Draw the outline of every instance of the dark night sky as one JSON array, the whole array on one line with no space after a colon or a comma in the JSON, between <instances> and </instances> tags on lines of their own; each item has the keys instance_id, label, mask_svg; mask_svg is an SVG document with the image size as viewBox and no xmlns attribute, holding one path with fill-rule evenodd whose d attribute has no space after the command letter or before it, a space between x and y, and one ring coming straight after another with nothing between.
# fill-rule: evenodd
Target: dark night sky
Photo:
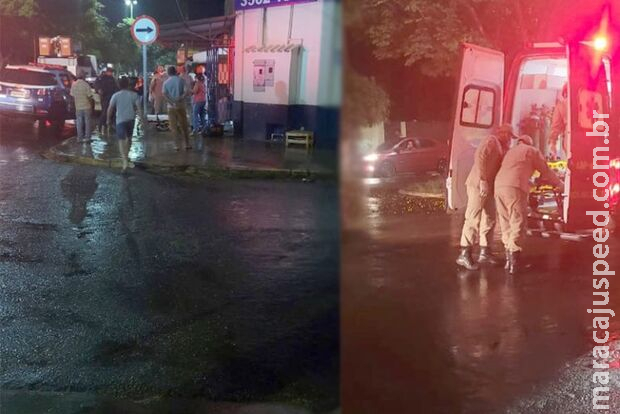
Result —
<instances>
[{"instance_id":1,"label":"dark night sky","mask_svg":"<svg viewBox=\"0 0 620 414\"><path fill-rule=\"evenodd\" d=\"M167 23L181 21L175 4L175 0L138 0L138 4L134 9L134 15L137 16L143 14L151 15L161 23ZM180 4L187 3L189 8L190 15L190 19L195 19L207 17L219 16L224 14L224 0L181 0ZM129 14L128 8L125 4L124 0L99 0L105 5L104 15L109 18L111 22L116 23Z\"/></svg>"}]
</instances>

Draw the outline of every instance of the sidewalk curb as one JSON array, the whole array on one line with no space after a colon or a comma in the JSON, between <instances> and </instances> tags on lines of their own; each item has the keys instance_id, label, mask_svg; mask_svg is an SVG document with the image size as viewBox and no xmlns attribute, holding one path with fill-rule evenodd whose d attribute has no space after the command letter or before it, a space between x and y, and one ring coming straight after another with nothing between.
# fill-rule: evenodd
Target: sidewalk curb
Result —
<instances>
[{"instance_id":1,"label":"sidewalk curb","mask_svg":"<svg viewBox=\"0 0 620 414\"><path fill-rule=\"evenodd\" d=\"M444 199L445 197L443 194L439 193L430 193L418 192L409 190L399 189L398 193L405 196L418 198L431 199Z\"/></svg>"},{"instance_id":2,"label":"sidewalk curb","mask_svg":"<svg viewBox=\"0 0 620 414\"><path fill-rule=\"evenodd\" d=\"M338 179L338 172L315 172L307 170L273 169L268 168L232 167L201 166L185 165L161 164L143 160L134 162L135 167L147 172L157 174L180 173L184 175L210 178L268 179L314 179L329 180ZM121 159L104 160L67 154L58 149L76 137L67 139L40 154L45 158L56 162L85 165L97 167L120 169L122 166Z\"/></svg>"}]
</instances>

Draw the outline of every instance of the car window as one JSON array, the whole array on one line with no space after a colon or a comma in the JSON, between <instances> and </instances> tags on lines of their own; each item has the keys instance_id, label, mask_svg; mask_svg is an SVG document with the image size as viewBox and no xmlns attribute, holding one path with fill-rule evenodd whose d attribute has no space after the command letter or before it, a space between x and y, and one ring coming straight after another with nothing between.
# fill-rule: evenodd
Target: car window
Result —
<instances>
[{"instance_id":1,"label":"car window","mask_svg":"<svg viewBox=\"0 0 620 414\"><path fill-rule=\"evenodd\" d=\"M411 152L415 150L415 144L413 140L412 139L408 139L404 141L398 146L398 148L399 152L403 153Z\"/></svg>"},{"instance_id":2,"label":"car window","mask_svg":"<svg viewBox=\"0 0 620 414\"><path fill-rule=\"evenodd\" d=\"M56 77L50 73L32 71L20 69L8 69L6 68L0 71L0 81L9 83L13 83L25 85L46 86L52 86L57 85Z\"/></svg>"},{"instance_id":3,"label":"car window","mask_svg":"<svg viewBox=\"0 0 620 414\"><path fill-rule=\"evenodd\" d=\"M419 139L417 139L417 146L422 149L425 148L430 148L435 146L435 142L429 139L421 138Z\"/></svg>"},{"instance_id":4,"label":"car window","mask_svg":"<svg viewBox=\"0 0 620 414\"><path fill-rule=\"evenodd\" d=\"M394 147L398 142L399 141L389 140L391 141L387 141L381 144L377 147L377 151L381 152L382 151L392 150Z\"/></svg>"}]
</instances>

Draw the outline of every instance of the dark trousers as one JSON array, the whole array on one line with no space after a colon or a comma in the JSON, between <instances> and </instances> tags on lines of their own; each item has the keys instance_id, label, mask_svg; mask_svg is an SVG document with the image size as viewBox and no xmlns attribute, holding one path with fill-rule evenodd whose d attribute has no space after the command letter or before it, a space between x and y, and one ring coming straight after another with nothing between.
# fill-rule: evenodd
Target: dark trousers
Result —
<instances>
[{"instance_id":1,"label":"dark trousers","mask_svg":"<svg viewBox=\"0 0 620 414\"><path fill-rule=\"evenodd\" d=\"M98 128L105 128L107 125L107 114L111 97L112 96L107 96L109 97L101 97L101 113L98 126L100 127Z\"/></svg>"}]
</instances>

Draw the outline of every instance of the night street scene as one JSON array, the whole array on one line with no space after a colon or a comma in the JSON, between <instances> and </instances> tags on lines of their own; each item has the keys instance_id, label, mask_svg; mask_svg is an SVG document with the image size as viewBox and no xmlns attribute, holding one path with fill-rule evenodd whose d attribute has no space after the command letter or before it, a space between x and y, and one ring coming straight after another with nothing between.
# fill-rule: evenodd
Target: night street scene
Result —
<instances>
[{"instance_id":1,"label":"night street scene","mask_svg":"<svg viewBox=\"0 0 620 414\"><path fill-rule=\"evenodd\" d=\"M620 79L620 11L616 1L504 1L344 0L344 88L342 116L341 177L342 234L341 243L341 407L343 413L447 413L575 414L620 412L620 342L617 316L620 290L615 273L620 265L620 244L616 229L620 158L618 114Z\"/></svg>"},{"instance_id":2,"label":"night street scene","mask_svg":"<svg viewBox=\"0 0 620 414\"><path fill-rule=\"evenodd\" d=\"M340 235L338 179L338 153L341 88L341 6L337 0L306 0L282 2L195 0L0 0L0 339L0 414L174 413L255 414L340 413L339 291Z\"/></svg>"}]
</instances>

